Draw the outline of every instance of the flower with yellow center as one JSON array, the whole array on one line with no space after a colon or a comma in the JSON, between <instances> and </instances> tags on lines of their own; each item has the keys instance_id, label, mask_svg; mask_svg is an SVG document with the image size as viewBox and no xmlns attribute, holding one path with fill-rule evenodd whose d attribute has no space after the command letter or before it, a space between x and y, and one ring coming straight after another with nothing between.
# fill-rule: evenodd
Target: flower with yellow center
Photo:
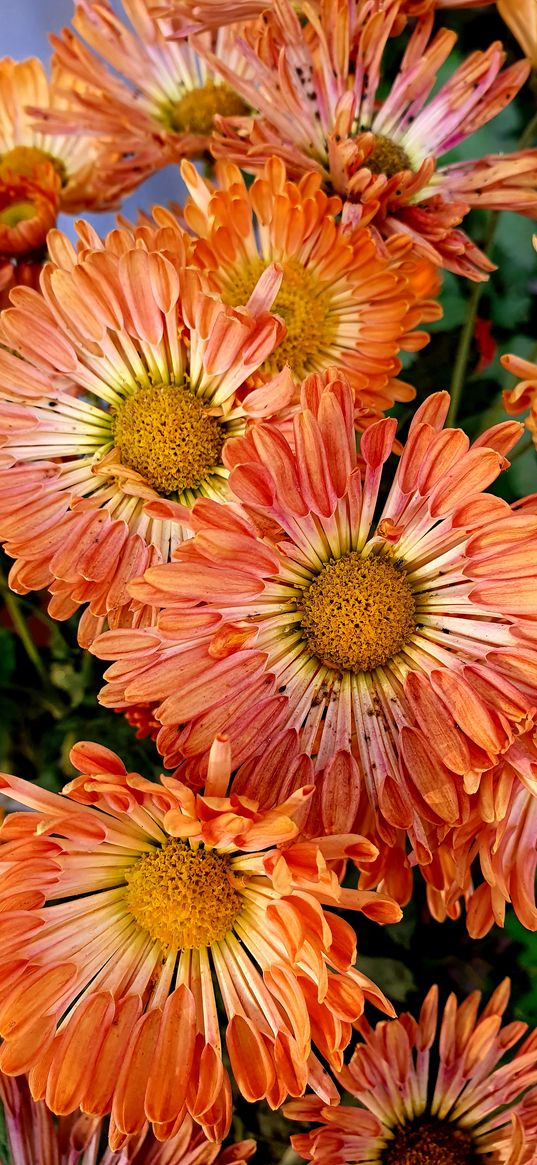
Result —
<instances>
[{"instance_id":1,"label":"flower with yellow center","mask_svg":"<svg viewBox=\"0 0 537 1165\"><path fill-rule=\"evenodd\" d=\"M78 1108L95 1119L111 1111L110 1145L116 1148L151 1122L159 1141L175 1136L186 1111L213 1140L222 1141L231 1121L231 1086L221 1053L224 1036L231 1071L242 1094L251 1102L264 1097L275 1108L289 1095L301 1096L308 1082L329 1102L334 1091L317 1058L317 1051L332 1068L338 1068L366 996L390 1013L391 1007L372 983L355 968L355 932L325 906L359 909L380 922L398 921L400 910L386 895L341 888L331 865L352 858L360 867L377 857L377 849L357 834L302 841L294 817L313 794L312 786L296 786L304 766L287 769L294 791L273 809L261 810L257 801L226 793L230 772L230 747L219 737L210 751L204 792L198 795L174 777L155 783L126 770L117 756L99 745L83 743L74 747L70 758L80 773L59 796L12 776L0 775L0 792L37 813L9 813L0 830L1 892L13 908L3 914L0 965L0 1070L10 1076L27 1071L32 1096L62 1117ZM226 1026L219 1019L215 991L220 995Z\"/></svg>"},{"instance_id":2,"label":"flower with yellow center","mask_svg":"<svg viewBox=\"0 0 537 1165\"><path fill-rule=\"evenodd\" d=\"M537 206L537 160L534 149L521 150L508 157L498 153L469 161L443 164L443 156L498 114L512 100L528 76L529 62L519 60L502 71L505 56L500 41L469 56L436 91L437 76L456 43L456 34L445 27L433 32L433 0L383 0L377 4L367 0L319 0L318 6L305 2L299 14L291 0L278 0L247 28L238 45L249 73L236 74L212 52L205 52L207 61L229 85L235 77L235 87L256 115L221 119L213 146L214 155L234 162L249 173L261 174L268 158L278 156L292 168L293 176L318 174L326 190L339 194L344 202L342 220L348 226L372 224L385 240L406 234L419 254L443 267L476 280L486 279L491 269L490 261L458 226L472 206L512 209L534 218ZM397 74L393 77L390 52L385 64L386 51L410 16L417 15Z\"/></svg>"},{"instance_id":3,"label":"flower with yellow center","mask_svg":"<svg viewBox=\"0 0 537 1165\"><path fill-rule=\"evenodd\" d=\"M49 610L56 619L70 616L82 602L91 604L81 621L81 639L87 642L106 619L111 627L143 619L140 606L132 604L125 585L154 561L168 560L189 524L189 508L197 496L226 499L228 471L221 461L226 440L243 432L248 417L272 414L292 399L293 386L285 374L265 393L251 390L239 401L235 394L269 354L284 330L281 321L268 311L281 279L274 266L265 272L253 292L250 306L233 309L209 291L207 281L190 266L190 241L169 215L171 226L116 230L102 243L90 228L82 224L79 254L59 231L48 237L52 260L42 273L42 294L28 290L26 300L3 313L1 324L0 389L0 535L15 563L9 581L19 593L48 585L53 595ZM175 505L173 525L159 507L163 498Z\"/></svg>"},{"instance_id":4,"label":"flower with yellow center","mask_svg":"<svg viewBox=\"0 0 537 1165\"><path fill-rule=\"evenodd\" d=\"M504 454L518 438L522 427L512 420L484 433L473 448L462 430L442 428L449 397L438 393L418 409L380 514L377 509L383 466L391 454L396 422L382 419L362 433L358 456L353 425L354 395L338 371L304 381L300 410L293 419L292 445L271 423L261 423L225 447L231 490L243 508L235 510L233 532L224 508L193 506L194 539L176 551L174 563L151 568L129 587L134 598L152 605L157 626L134 635L127 630L99 637L92 647L99 657L113 660L101 698L109 706L123 710L145 704L162 727L156 743L173 765L182 757L190 779L202 779L210 730L229 731L235 744L234 764L242 766L233 787L248 796L260 793L247 767L268 724L274 748L281 734L293 729L313 761L318 794L311 816L327 829L363 829L365 800L369 805L367 825L385 846L395 845L402 830L409 837L414 861L427 862L450 828L462 823L480 781L530 724L537 695L537 651L525 634L523 657L518 636L537 613L536 558L531 550L537 518L513 515L507 504L483 492L507 464Z\"/></svg>"},{"instance_id":5,"label":"flower with yellow center","mask_svg":"<svg viewBox=\"0 0 537 1165\"><path fill-rule=\"evenodd\" d=\"M249 71L235 47L235 34L225 27L203 35L199 42L194 38L175 43L166 37L172 26L159 17L151 0L124 0L123 7L130 23L125 23L109 0L85 0L76 4L72 25L64 29L61 37L50 37L55 49L54 61L75 76L82 90L79 95L74 92L70 110L59 114L48 123L54 131L97 135L114 142L124 159L121 168L135 182L139 182L150 173L185 156L207 157L217 115L227 117L243 116L249 113L249 106L237 92L233 79L226 83L205 61L199 49L213 48L219 59L227 63L233 75Z\"/></svg>"},{"instance_id":6,"label":"flower with yellow center","mask_svg":"<svg viewBox=\"0 0 537 1165\"><path fill-rule=\"evenodd\" d=\"M480 994L475 992L458 1005L454 995L450 995L438 1024L438 988L430 988L417 1019L407 1014L372 1027L363 1019L358 1023L361 1038L349 1063L336 1078L357 1103L329 1106L313 1095L286 1105L286 1116L317 1125L310 1131L290 1138L295 1152L315 1165L333 1165L335 1144L340 1165L487 1165L532 1165L537 1135L537 1030L531 1032L522 1040L528 1026L523 1022L501 1023L509 998L509 980L502 982L479 1015Z\"/></svg>"},{"instance_id":7,"label":"flower with yellow center","mask_svg":"<svg viewBox=\"0 0 537 1165\"><path fill-rule=\"evenodd\" d=\"M413 389L395 379L401 368L399 352L422 347L428 336L414 329L422 321L438 317L438 306L428 297L435 289L429 263L409 257L408 241L396 237L381 246L367 229L345 231L337 220L341 210L341 199L323 194L319 176L310 174L298 183L289 180L283 162L273 158L249 188L235 165L217 163L215 184L201 178L191 162L183 162L181 172L190 194L183 212L193 235L198 262L208 269L225 302L233 306L247 302L262 272L274 261L282 268L282 282L273 307L287 325L282 341L256 373L256 380L266 379L289 366L296 381L334 365L343 369L355 388L358 428L371 422L372 414L413 396Z\"/></svg>"}]
</instances>

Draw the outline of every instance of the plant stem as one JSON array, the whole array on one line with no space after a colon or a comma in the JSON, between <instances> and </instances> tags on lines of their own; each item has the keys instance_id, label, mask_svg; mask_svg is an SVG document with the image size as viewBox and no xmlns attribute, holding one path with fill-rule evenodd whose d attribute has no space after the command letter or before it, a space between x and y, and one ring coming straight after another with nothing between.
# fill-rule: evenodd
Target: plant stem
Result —
<instances>
[{"instance_id":1,"label":"plant stem","mask_svg":"<svg viewBox=\"0 0 537 1165\"><path fill-rule=\"evenodd\" d=\"M45 667L30 634L25 620L20 610L16 597L2 577L0 581L0 590L8 613L14 628L22 643L28 657L39 676L45 689L49 689L49 678Z\"/></svg>"}]
</instances>

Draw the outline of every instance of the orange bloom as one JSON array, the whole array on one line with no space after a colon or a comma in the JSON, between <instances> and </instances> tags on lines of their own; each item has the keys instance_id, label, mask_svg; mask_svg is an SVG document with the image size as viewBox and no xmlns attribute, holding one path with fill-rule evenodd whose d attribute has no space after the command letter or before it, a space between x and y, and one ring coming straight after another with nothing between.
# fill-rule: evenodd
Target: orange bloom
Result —
<instances>
[{"instance_id":1,"label":"orange bloom","mask_svg":"<svg viewBox=\"0 0 537 1165\"><path fill-rule=\"evenodd\" d=\"M314 1096L286 1105L287 1116L319 1124L311 1132L291 1137L296 1153L317 1165L408 1165L412 1162L437 1162L443 1165L468 1165L480 1162L496 1165L533 1165L537 1132L537 1030L520 1043L528 1025L518 1022L501 1025L509 994L509 980L504 980L479 1015L480 993L476 991L458 1006L454 994L448 997L438 1030L438 989L433 987L424 1000L418 1020L406 1013L391 1022L381 1022L373 1029L362 1019L357 1025L362 1037L347 1068L337 1076L341 1083L357 1100L357 1105L328 1106ZM504 1056L516 1047L508 1061Z\"/></svg>"},{"instance_id":2,"label":"orange bloom","mask_svg":"<svg viewBox=\"0 0 537 1165\"><path fill-rule=\"evenodd\" d=\"M497 10L518 42L524 54L529 60L533 69L537 69L537 0L497 0Z\"/></svg>"},{"instance_id":3,"label":"orange bloom","mask_svg":"<svg viewBox=\"0 0 537 1165\"><path fill-rule=\"evenodd\" d=\"M62 38L51 36L56 62L75 76L83 87L79 93L73 93L71 110L57 113L48 123L55 132L69 132L79 139L81 133L97 134L114 141L126 157L125 170L137 181L170 162L186 156L201 156L207 152L215 115L224 114L232 116L247 112L248 108L238 93L207 66L197 48L212 49L234 74L243 74L245 67L233 44L234 39L225 27L214 35L202 35L200 45L185 41L175 43L165 38L166 26L162 24L150 0L122 0L131 27L123 23L108 0L85 0L77 4L71 27L63 29Z\"/></svg>"},{"instance_id":4,"label":"orange bloom","mask_svg":"<svg viewBox=\"0 0 537 1165\"><path fill-rule=\"evenodd\" d=\"M20 593L49 586L53 596L49 609L54 618L64 619L89 602L81 623L81 640L88 642L106 619L111 626L143 620L144 610L132 604L125 585L152 563L168 559L183 531L159 512L160 497L174 498L187 508L197 496L226 497L228 474L221 457L226 440L243 432L247 417L271 414L288 401L294 388L285 374L265 390L249 392L239 404L235 392L269 355L284 330L280 320L267 312L281 280L274 268L265 271L247 307L231 308L207 291L207 281L189 266L189 242L170 215L168 227L114 230L102 243L90 227L82 223L78 255L65 236L54 231L48 240L52 258L41 277L42 294L19 288L15 305L3 313L0 322L0 447L0 535L15 562L9 584ZM189 521L188 508L178 511Z\"/></svg>"},{"instance_id":5,"label":"orange bloom","mask_svg":"<svg viewBox=\"0 0 537 1165\"><path fill-rule=\"evenodd\" d=\"M240 1141L222 1152L221 1146L207 1141L187 1114L179 1130L168 1142L157 1142L151 1132L144 1128L140 1135L126 1139L119 1155L107 1148L99 1154L103 1123L100 1117L90 1117L78 1111L55 1121L43 1101L34 1101L24 1077L13 1078L0 1074L0 1099L3 1105L10 1165L242 1165L255 1151L254 1141Z\"/></svg>"},{"instance_id":6,"label":"orange bloom","mask_svg":"<svg viewBox=\"0 0 537 1165\"><path fill-rule=\"evenodd\" d=\"M269 697L271 741L287 728L298 732L302 748L313 756L324 830L362 828L361 791L367 794L383 844L391 845L399 827L407 830L418 859L425 862L449 828L464 819L468 796L535 715L537 695L537 653L533 644L520 641L520 627L537 619L537 598L534 542L537 520L513 515L507 503L483 492L507 464L504 455L521 434L516 422L506 422L484 433L472 447L462 430L442 428L449 401L447 393L431 396L417 412L379 517L375 518L384 462L389 458L397 424L393 419L376 422L361 436L360 453L365 474L358 468L353 418L353 394L337 373L309 377L302 386L302 410L294 418L293 449L275 426L261 423L225 448L231 488L242 508L198 501L191 512L195 536L178 548L171 563L151 569L130 587L133 597L156 608L157 626L135 633L125 630L102 635L93 645L96 655L118 661L109 668L102 702L119 709L145 702L165 728L159 747L189 759L191 778L202 781L213 733L228 730L234 740L234 767L244 764L265 743ZM259 795L252 776L233 787L248 795Z\"/></svg>"},{"instance_id":7,"label":"orange bloom","mask_svg":"<svg viewBox=\"0 0 537 1165\"><path fill-rule=\"evenodd\" d=\"M263 1098L277 1108L288 1095L301 1095L308 1084L329 1103L335 1092L311 1044L332 1068L338 1068L366 996L389 1013L393 1011L378 989L354 967L356 946L354 930L324 905L361 910L381 922L397 921L402 912L385 896L341 888L329 864L352 857L359 866L376 855L375 847L357 834L302 841L294 818L312 794L311 786L300 788L282 803L264 812L253 799L228 795L230 748L223 738L213 743L204 795L196 795L175 778L162 777L159 784L126 770L117 755L96 744L75 745L70 758L80 773L59 796L3 773L0 788L7 797L38 812L7 815L0 833L2 850L0 992L0 1070L11 1076L28 1071L31 1094L61 1116L79 1107L88 1115L101 1116L112 1110L111 1147L115 1148L150 1121L160 1141L176 1135L187 1111L212 1140L222 1141L231 1120L231 1086L220 1048L223 1034L231 1069L241 1093L251 1102ZM217 985L228 1023L221 1034L215 995Z\"/></svg>"},{"instance_id":8,"label":"orange bloom","mask_svg":"<svg viewBox=\"0 0 537 1165\"><path fill-rule=\"evenodd\" d=\"M249 189L235 165L217 163L217 187L201 177L190 162L184 162L180 170L191 196L184 209L185 222L200 239L198 259L209 271L225 302L233 306L247 301L261 273L274 261L283 269L283 280L273 308L286 322L285 336L255 377L265 379L289 365L296 381L334 365L345 372L356 390L357 422L360 429L395 402L412 399L414 390L394 379L400 370L399 351L420 349L428 340L428 334L414 330L418 322L441 317L440 305L422 293L422 282L431 280L431 264L410 258L411 242L398 235L383 245L368 229L345 231L338 221L342 200L322 193L320 175L308 174L297 184L287 181L284 163L273 157Z\"/></svg>"},{"instance_id":9,"label":"orange bloom","mask_svg":"<svg viewBox=\"0 0 537 1165\"><path fill-rule=\"evenodd\" d=\"M0 294L0 307L8 302L7 291L17 283L36 285L44 253L47 231L54 226L59 209L71 213L83 208L102 209L116 204L117 196L107 179L103 144L96 140L81 141L73 137L51 137L37 128L31 107L40 106L43 110L64 109L69 105L69 92L75 89L75 80L56 68L49 83L40 60L33 58L18 62L6 57L0 63Z\"/></svg>"},{"instance_id":10,"label":"orange bloom","mask_svg":"<svg viewBox=\"0 0 537 1165\"><path fill-rule=\"evenodd\" d=\"M513 389L504 391L503 396L503 401L506 411L511 414L520 414L529 408L529 413L525 419L525 424L532 436L533 441L537 449L537 363L517 356L513 354L507 354L501 357L501 363L509 372L521 380ZM537 250L537 234L532 239L534 250ZM536 22L537 20L537 4L535 8Z\"/></svg>"},{"instance_id":11,"label":"orange bloom","mask_svg":"<svg viewBox=\"0 0 537 1165\"><path fill-rule=\"evenodd\" d=\"M537 150L529 150L442 165L441 157L499 113L513 98L529 74L528 62L520 61L501 72L505 55L499 42L469 56L431 98L438 72L454 46L456 34L444 28L432 36L433 10L418 18L393 85L382 75L382 53L404 14L400 0L382 0L382 5L365 0L321 0L319 17L307 7L301 21L289 0L281 0L237 41L251 74L235 78L235 86L255 112L252 116L221 118L212 151L257 174L270 154L283 158L293 176L315 171L331 189L345 198L344 220L364 225L372 221L385 238L397 233L408 234L422 254L448 269L477 280L486 278L493 265L458 226L472 206L514 210L534 217L537 213ZM228 84L233 82L233 72L210 52L206 58ZM388 87L384 99L377 97L383 85Z\"/></svg>"}]
</instances>

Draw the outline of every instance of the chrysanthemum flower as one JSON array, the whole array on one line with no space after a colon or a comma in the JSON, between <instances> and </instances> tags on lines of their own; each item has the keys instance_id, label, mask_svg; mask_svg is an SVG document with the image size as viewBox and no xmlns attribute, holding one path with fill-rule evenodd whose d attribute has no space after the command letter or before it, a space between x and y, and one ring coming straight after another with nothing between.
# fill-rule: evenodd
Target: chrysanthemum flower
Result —
<instances>
[{"instance_id":1,"label":"chrysanthemum flower","mask_svg":"<svg viewBox=\"0 0 537 1165\"><path fill-rule=\"evenodd\" d=\"M312 1042L330 1066L339 1069L355 1020L361 1015L366 995L389 1013L393 1010L375 986L355 968L355 933L340 917L324 909L325 904L359 909L382 922L398 920L401 910L383 895L342 889L329 863L351 857L359 866L376 855L375 847L356 834L302 841L294 817L311 795L312 786L302 787L276 807L264 812L253 799L225 795L229 778L229 745L220 738L212 748L204 795L196 795L177 779L162 777L160 785L127 771L117 756L99 745L79 744L70 759L80 773L60 796L3 773L0 788L11 800L36 810L37 814L11 813L2 824L2 937L0 963L0 1069L11 1076L28 1071L31 1094L60 1116L79 1108L96 1117L112 1111L111 1148L150 1120L160 1141L174 1135L186 1109L213 1140L223 1140L231 1118L231 1085L222 1061L220 1022L214 993L217 986L227 1020L225 1039L231 1070L242 1093L250 1102L264 1097L276 1108L289 1095L301 1095L308 1083L329 1102L334 1089L312 1048Z\"/></svg>"},{"instance_id":2,"label":"chrysanthemum flower","mask_svg":"<svg viewBox=\"0 0 537 1165\"><path fill-rule=\"evenodd\" d=\"M241 1165L255 1153L255 1141L239 1141L222 1152L220 1144L210 1143L186 1114L178 1132L166 1142L158 1142L145 1127L140 1134L126 1140L121 1150L117 1153L105 1148L100 1154L99 1149L104 1123L102 1118L87 1116L79 1111L55 1120L44 1101L34 1101L24 1077L10 1077L0 1074L0 1100L3 1106L9 1156L6 1165Z\"/></svg>"},{"instance_id":3,"label":"chrysanthemum flower","mask_svg":"<svg viewBox=\"0 0 537 1165\"><path fill-rule=\"evenodd\" d=\"M151 516L143 506L165 495L188 507L196 496L223 497L228 472L221 462L226 439L243 431L247 415L261 416L278 409L293 393L288 375L235 403L235 392L267 357L282 334L283 323L267 311L281 280L274 267L265 272L251 298L250 307L232 308L206 291L206 281L192 268L185 267L189 243L178 227L113 231L102 244L90 227L82 225L79 254L63 234L54 231L48 240L52 257L41 278L42 293L18 288L15 305L4 312L0 324L0 440L3 468L0 472L0 536L15 559L9 584L20 593L49 586L53 595L49 613L62 620L84 603L90 603L80 629L85 643L106 619L112 626L135 617L125 585L153 562L167 560L183 529L155 511Z\"/></svg>"},{"instance_id":4,"label":"chrysanthemum flower","mask_svg":"<svg viewBox=\"0 0 537 1165\"><path fill-rule=\"evenodd\" d=\"M72 136L52 137L36 128L31 108L37 105L44 110L69 109L69 98L77 87L74 78L55 68L49 83L40 60L33 58L18 62L6 57L0 61L0 292L19 282L35 284L43 257L47 231L54 226L59 209L71 213L83 208L104 209L115 204L118 191L112 186L106 167L103 141L87 139L83 141ZM108 152L117 161L117 154L108 146Z\"/></svg>"},{"instance_id":5,"label":"chrysanthemum flower","mask_svg":"<svg viewBox=\"0 0 537 1165\"><path fill-rule=\"evenodd\" d=\"M418 1020L406 1013L391 1022L381 1022L373 1029L362 1019L358 1025L362 1037L349 1064L337 1077L359 1104L328 1106L313 1096L287 1105L286 1114L296 1119L320 1123L311 1132L291 1137L295 1152L318 1165L422 1165L533 1165L537 1132L537 1031L533 1031L520 1043L528 1025L518 1021L502 1025L502 1019L509 997L509 980L505 980L479 1014L480 992L471 993L459 1006L454 995L449 995L438 1029L438 989L434 986L424 1000ZM516 1048L508 1061L505 1054Z\"/></svg>"},{"instance_id":6,"label":"chrysanthemum flower","mask_svg":"<svg viewBox=\"0 0 537 1165\"><path fill-rule=\"evenodd\" d=\"M430 397L417 412L380 514L376 515L383 466L391 450L397 422L383 419L366 430L359 444L365 479L357 466L351 390L337 375L307 378L302 389L302 410L294 419L294 450L275 426L261 424L226 447L231 489L244 507L233 512L209 501L195 504L192 514L195 537L177 549L172 563L151 569L129 588L134 596L160 610L156 628L101 636L93 646L97 655L114 660L102 698L112 708L147 703L185 757L203 774L212 735L226 726L234 741L234 766L241 765L260 748L254 737L269 695L280 702L271 715L272 734L291 727L300 733L301 747L314 757L326 830L336 812L340 828L352 828L359 810L360 788L364 786L384 842L389 844L398 826L407 829L419 859L427 860L431 844L463 815L466 796L536 713L537 651L516 638L517 624L537 617L534 522L513 515L507 503L482 492L508 463L503 456L521 433L515 421L485 432L472 447L462 430L441 430L450 398L446 393ZM238 786L255 796L254 781Z\"/></svg>"},{"instance_id":7,"label":"chrysanthemum flower","mask_svg":"<svg viewBox=\"0 0 537 1165\"><path fill-rule=\"evenodd\" d=\"M213 150L249 171L258 172L269 154L284 158L293 175L317 171L327 186L345 198L344 217L363 224L372 221L385 237L402 232L408 234L423 253L450 270L480 280L492 269L490 262L458 227L471 206L507 209L534 216L537 212L537 151L531 150L442 165L441 157L501 111L513 98L529 73L529 62L521 61L501 72L504 56L500 43L469 56L427 103L439 71L455 43L456 34L442 28L431 39L433 11L417 19L399 71L384 100L377 100L382 81L382 53L401 15L400 0L371 4L371 0L322 0L319 17L305 4L306 19L299 20L289 0L279 0L238 43L252 76L236 78L236 88L259 116L222 119ZM213 53L207 57L229 85L233 75L225 63L218 66Z\"/></svg>"},{"instance_id":8,"label":"chrysanthemum flower","mask_svg":"<svg viewBox=\"0 0 537 1165\"><path fill-rule=\"evenodd\" d=\"M440 304L423 296L421 281L437 271L429 263L409 258L410 240L395 237L384 247L367 228L346 232L337 220L341 210L341 199L323 194L320 175L308 174L298 184L287 181L285 165L277 158L271 159L249 189L236 165L217 163L217 186L203 179L190 162L184 162L180 170L191 196L184 209L185 222L202 241L198 249L200 263L209 269L223 300L233 306L247 302L262 272L274 261L283 269L282 284L272 309L283 318L287 328L283 340L255 376L264 379L289 366L296 380L334 365L344 370L355 389L357 406L367 410L360 428L371 421L371 410L382 411L398 401L412 399L414 390L394 379L400 370L399 351L420 349L430 337L414 329L420 321L440 318Z\"/></svg>"},{"instance_id":9,"label":"chrysanthemum flower","mask_svg":"<svg viewBox=\"0 0 537 1165\"><path fill-rule=\"evenodd\" d=\"M123 22L108 0L82 0L77 4L71 27L63 29L62 37L51 36L56 61L75 75L85 88L81 95L74 94L72 111L58 114L49 123L59 133L63 129L77 135L89 132L111 138L131 160L131 167L140 177L184 156L201 156L207 152L215 115L237 115L247 112L248 107L232 85L227 85L205 62L197 48L212 49L234 76L244 73L245 65L233 46L234 39L226 28L213 35L203 33L198 47L186 40L178 43L167 40L151 0L123 0L123 7L128 16L130 27Z\"/></svg>"}]
</instances>

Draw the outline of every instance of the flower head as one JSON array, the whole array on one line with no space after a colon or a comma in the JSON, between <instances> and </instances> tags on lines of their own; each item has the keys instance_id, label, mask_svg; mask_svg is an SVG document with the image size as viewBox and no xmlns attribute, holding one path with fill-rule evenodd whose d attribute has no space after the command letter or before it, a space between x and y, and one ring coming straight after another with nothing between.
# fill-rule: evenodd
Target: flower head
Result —
<instances>
[{"instance_id":1,"label":"flower head","mask_svg":"<svg viewBox=\"0 0 537 1165\"><path fill-rule=\"evenodd\" d=\"M166 24L161 22L150 0L123 0L123 7L129 19L130 27L122 21L109 0L81 0L76 7L71 27L64 29L61 37L51 37L57 62L75 76L84 89L79 97L74 94L72 109L55 117L49 124L57 132L97 134L114 141L130 159L128 169L138 181L155 169L186 156L200 156L206 154L216 114L235 116L248 112L248 107L233 86L226 83L205 62L198 49L212 49L234 75L244 73L244 64L227 29L202 35L199 45L186 40L176 43L165 38Z\"/></svg>"},{"instance_id":2,"label":"flower head","mask_svg":"<svg viewBox=\"0 0 537 1165\"><path fill-rule=\"evenodd\" d=\"M382 60L386 43L397 29L403 11L399 0L351 0L322 0L318 14L306 3L301 21L289 0L279 0L238 43L251 74L236 79L237 89L257 113L251 117L221 119L213 150L252 172L258 172L269 154L284 158L294 175L312 171L320 173L325 184L346 199L344 217L353 222L373 223L386 238L398 232L408 234L422 253L447 269L482 280L492 268L490 262L458 227L471 206L505 208L534 216L537 205L537 151L531 150L442 165L440 158L502 110L512 99L528 75L529 65L523 60L501 72L504 56L500 43L469 56L429 101L438 71L448 57L456 38L454 33L442 28L432 37L433 11L418 17L398 73L384 101L377 98L383 81ZM229 84L233 73L210 53L208 59Z\"/></svg>"},{"instance_id":3,"label":"flower head","mask_svg":"<svg viewBox=\"0 0 537 1165\"><path fill-rule=\"evenodd\" d=\"M520 1043L528 1025L518 1022L501 1025L509 994L509 983L505 980L479 1014L480 993L475 992L458 1005L455 995L449 996L438 1028L438 990L434 986L424 1000L418 1020L408 1014L372 1028L362 1019L357 1025L362 1037L348 1066L338 1076L339 1082L359 1101L357 1105L328 1106L311 1096L285 1106L288 1117L320 1123L309 1133L292 1136L292 1145L300 1155L318 1165L417 1165L422 1162L432 1165L532 1165L537 1134L537 1032L532 1032ZM510 1059L504 1057L516 1047Z\"/></svg>"},{"instance_id":4,"label":"flower head","mask_svg":"<svg viewBox=\"0 0 537 1165\"><path fill-rule=\"evenodd\" d=\"M45 116L51 109L69 109L69 92L74 93L76 86L75 79L56 68L49 82L40 61L34 58L21 61L4 58L0 62L0 276L1 307L7 302L7 290L18 283L36 285L44 255L47 232L54 226L58 211L74 212L84 208L103 209L117 203L117 192L107 177L104 142L95 139L82 141L66 136L53 137L35 125L34 105L40 107Z\"/></svg>"},{"instance_id":5,"label":"flower head","mask_svg":"<svg viewBox=\"0 0 537 1165\"><path fill-rule=\"evenodd\" d=\"M166 1142L158 1142L146 1127L137 1135L125 1139L123 1146L117 1153L107 1148L98 1153L104 1123L101 1117L90 1117L79 1110L56 1121L44 1101L34 1101L25 1078L0 1075L0 1099L3 1105L9 1155L7 1165L243 1165L255 1151L255 1141L240 1141L222 1151L220 1144L208 1142L189 1116L185 1116L177 1133Z\"/></svg>"},{"instance_id":6,"label":"flower head","mask_svg":"<svg viewBox=\"0 0 537 1165\"><path fill-rule=\"evenodd\" d=\"M135 617L125 585L153 561L167 560L182 530L158 510L161 497L177 501L182 516L197 495L225 497L227 473L221 457L227 439L243 431L247 416L276 411L293 393L286 374L260 393L253 391L238 403L235 392L273 350L284 325L268 311L281 277L273 267L265 272L246 307L231 308L207 290L207 281L189 266L189 243L171 216L166 227L114 230L103 242L83 223L78 254L64 235L54 231L48 241L53 261L43 270L40 293L21 288L15 305L2 314L0 364L0 439L3 468L0 472L0 535L15 562L9 582L19 592L50 586L52 616L62 619L72 614L81 603L90 603L80 634L87 641L106 619L112 626ZM145 507L151 500L156 507L151 514Z\"/></svg>"},{"instance_id":7,"label":"flower head","mask_svg":"<svg viewBox=\"0 0 537 1165\"><path fill-rule=\"evenodd\" d=\"M296 381L334 365L344 371L356 389L357 425L362 428L396 400L410 400L414 390L394 379L402 366L397 358L400 349L415 350L425 344L429 336L414 329L421 320L438 318L440 311L427 286L436 273L429 263L409 256L410 242L400 236L383 245L368 229L345 231L338 221L342 200L323 194L319 174L308 174L298 183L288 182L284 163L273 157L249 189L238 168L228 163L217 163L217 186L201 178L190 162L183 162L181 172L191 196L183 211L188 226L199 238L199 262L207 267L224 301L234 306L247 301L262 272L274 261L283 269L282 283L272 309L285 320L286 331L281 343L255 375L263 380L289 365Z\"/></svg>"},{"instance_id":8,"label":"flower head","mask_svg":"<svg viewBox=\"0 0 537 1165\"><path fill-rule=\"evenodd\" d=\"M506 465L504 454L521 432L512 421L485 432L472 447L462 430L441 428L449 400L446 393L430 397L416 414L381 513L375 517L383 466L391 450L397 422L383 419L361 434L360 453L366 476L357 467L352 393L337 373L304 381L301 410L294 419L294 449L274 426L262 423L226 448L231 487L243 509L202 502L193 507L194 538L177 549L172 563L149 570L130 590L158 610L157 626L134 635L127 631L101 636L93 646L98 656L114 659L102 701L117 708L146 702L202 780L211 731L228 730L234 739L235 767L256 753L256 724L263 724L270 696L272 734L293 728L314 761L325 828L350 828L361 819L360 792L367 795L385 845L401 826L407 830L420 861L465 812L466 798L518 734L532 722L537 694L537 656L531 643L520 644L517 627L537 616L532 520L513 515L508 505L483 492ZM254 792L250 781L237 787Z\"/></svg>"},{"instance_id":9,"label":"flower head","mask_svg":"<svg viewBox=\"0 0 537 1165\"><path fill-rule=\"evenodd\" d=\"M275 1108L289 1095L301 1095L308 1082L329 1102L334 1090L311 1045L336 1069L367 995L390 1013L385 997L355 967L355 934L346 922L324 908L325 904L359 909L380 921L397 921L401 910L382 895L342 889L330 864L351 857L360 865L376 856L376 848L356 834L302 842L294 818L311 795L311 787L301 787L279 805L265 811L254 800L225 794L229 778L229 745L220 739L212 747L204 795L196 795L173 777L156 784L127 771L117 756L99 745L79 744L70 756L80 773L59 796L5 773L0 779L2 793L37 813L10 813L0 832L2 867L0 891L9 910L3 914L0 971L0 1070L12 1076L27 1071L33 1097L61 1116L77 1108L94 1117L112 1111L111 1148L152 1121L159 1141L175 1135L187 1111L212 1140L223 1140L231 1118L230 1080L222 1061L221 1037L224 1033L231 1070L243 1095L251 1101L266 1097ZM222 1034L215 994L217 985L228 1021Z\"/></svg>"}]
</instances>

